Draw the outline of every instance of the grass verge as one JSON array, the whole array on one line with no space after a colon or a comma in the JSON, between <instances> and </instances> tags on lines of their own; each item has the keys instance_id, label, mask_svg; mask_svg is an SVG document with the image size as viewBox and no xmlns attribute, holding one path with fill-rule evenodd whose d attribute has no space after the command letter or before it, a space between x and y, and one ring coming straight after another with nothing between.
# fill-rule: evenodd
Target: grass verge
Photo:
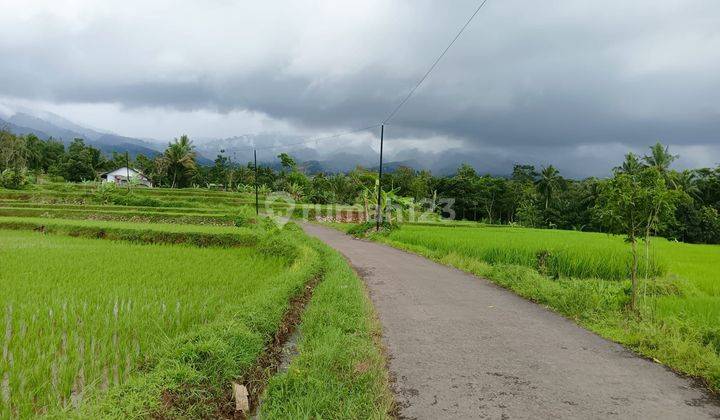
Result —
<instances>
[{"instance_id":1,"label":"grass verge","mask_svg":"<svg viewBox=\"0 0 720 420\"><path fill-rule=\"evenodd\" d=\"M270 380L260 414L262 418L318 418L376 419L389 418L393 405L392 395L389 390L385 359L381 351L379 342L380 330L363 284L340 254L315 241L316 245L323 254L325 273L323 281L316 287L309 305L302 317L301 336L298 346L299 354L291 363L287 371L277 375Z\"/></svg>"}]
</instances>

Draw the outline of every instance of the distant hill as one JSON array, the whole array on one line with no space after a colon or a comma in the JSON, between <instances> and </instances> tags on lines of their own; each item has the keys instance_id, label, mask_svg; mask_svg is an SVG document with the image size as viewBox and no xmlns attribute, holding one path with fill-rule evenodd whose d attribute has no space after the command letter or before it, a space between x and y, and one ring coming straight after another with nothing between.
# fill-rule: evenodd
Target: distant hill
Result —
<instances>
[{"instance_id":1,"label":"distant hill","mask_svg":"<svg viewBox=\"0 0 720 420\"><path fill-rule=\"evenodd\" d=\"M25 127L43 133L47 136L51 136L56 139L61 139L67 143L71 142L74 138L82 138L89 142L92 139L82 133L63 128L37 117L23 113L16 113L9 118L8 122L20 127Z\"/></svg>"},{"instance_id":2,"label":"distant hill","mask_svg":"<svg viewBox=\"0 0 720 420\"><path fill-rule=\"evenodd\" d=\"M11 132L16 135L23 135L34 134L39 138L46 139L51 136L41 131L27 127L20 126L3 119L0 119L0 129L5 129Z\"/></svg>"},{"instance_id":3,"label":"distant hill","mask_svg":"<svg viewBox=\"0 0 720 420\"><path fill-rule=\"evenodd\" d=\"M50 137L61 141L67 146L76 138L82 138L88 144L98 148L105 154L110 155L114 152L123 153L128 152L133 158L140 153L152 158L161 153L161 146L141 139L121 136L110 133L105 133L83 127L50 113L44 113L39 116L30 114L26 112L18 112L0 119L0 128L5 128L17 135L33 134L46 141Z\"/></svg>"},{"instance_id":4,"label":"distant hill","mask_svg":"<svg viewBox=\"0 0 720 420\"><path fill-rule=\"evenodd\" d=\"M258 161L261 165L281 169L277 155L281 152L287 152L295 159L300 169L308 175L320 173L346 173L360 166L377 172L378 167L378 152L366 144L344 144L333 147L310 147L304 144L305 136L280 133L259 133L223 138L195 138L198 164L210 167L218 154L223 154L236 164L245 165L253 160L253 149L258 147ZM17 106L13 107L0 103L0 128L5 128L18 135L34 134L41 139L55 138L69 144L76 138L81 138L109 156L114 152L123 153L127 151L133 158L139 154L154 157L161 153L167 145L166 141L128 137L82 126L53 113L29 109ZM384 171L393 172L400 167L409 167L415 169L430 169L436 175L452 175L461 163L473 164L481 160L483 155L458 149L447 150L439 154L412 149L403 149L402 154L385 156ZM507 160L476 165L478 173L505 174L514 162Z\"/></svg>"},{"instance_id":5,"label":"distant hill","mask_svg":"<svg viewBox=\"0 0 720 420\"><path fill-rule=\"evenodd\" d=\"M134 138L126 137L113 134L103 134L102 136L89 142L104 152L110 154L113 152L118 152L123 153L127 150L133 157L138 154L143 154L149 157L153 157L163 152L156 148L158 146L145 141Z\"/></svg>"}]
</instances>

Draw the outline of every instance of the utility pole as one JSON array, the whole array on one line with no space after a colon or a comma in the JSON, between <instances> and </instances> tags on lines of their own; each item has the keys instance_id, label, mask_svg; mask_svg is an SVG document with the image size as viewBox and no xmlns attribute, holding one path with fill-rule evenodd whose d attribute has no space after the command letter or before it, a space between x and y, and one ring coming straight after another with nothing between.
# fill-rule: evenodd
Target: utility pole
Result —
<instances>
[{"instance_id":1,"label":"utility pole","mask_svg":"<svg viewBox=\"0 0 720 420\"><path fill-rule=\"evenodd\" d=\"M127 150L126 151L125 155L126 159L126 181L128 189L129 192L130 190L130 184L129 165L129 154Z\"/></svg>"},{"instance_id":2,"label":"utility pole","mask_svg":"<svg viewBox=\"0 0 720 420\"><path fill-rule=\"evenodd\" d=\"M255 149L254 151L254 158L255 180L255 201L256 215L259 215L259 206L258 187L258 173L257 158L257 154Z\"/></svg>"},{"instance_id":3,"label":"utility pole","mask_svg":"<svg viewBox=\"0 0 720 420\"><path fill-rule=\"evenodd\" d=\"M382 217L381 199L382 189L383 158L384 129L384 124L381 124L380 149L380 162L379 167L378 190L377 204L376 219L376 231L379 231Z\"/></svg>"},{"instance_id":4,"label":"utility pole","mask_svg":"<svg viewBox=\"0 0 720 420\"><path fill-rule=\"evenodd\" d=\"M230 161L230 186L232 190L233 184L233 183L237 183L236 176L237 176L237 172L235 166L240 166L236 164L238 163L237 156L237 152L233 150L232 158Z\"/></svg>"}]
</instances>

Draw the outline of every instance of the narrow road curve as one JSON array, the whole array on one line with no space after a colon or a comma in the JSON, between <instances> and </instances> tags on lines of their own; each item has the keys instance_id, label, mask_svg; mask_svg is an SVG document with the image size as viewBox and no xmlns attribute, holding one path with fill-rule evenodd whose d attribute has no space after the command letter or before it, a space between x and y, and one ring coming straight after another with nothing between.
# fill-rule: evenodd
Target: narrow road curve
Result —
<instances>
[{"instance_id":1,"label":"narrow road curve","mask_svg":"<svg viewBox=\"0 0 720 420\"><path fill-rule=\"evenodd\" d=\"M661 419L720 418L720 405L701 388L661 366L636 356L621 346L603 339L568 320L487 281L414 255L383 245L354 239L340 232L308 223L305 230L344 254L366 282L383 328L383 339L389 353L391 374L395 379L394 388L402 417L424 419L473 418L646 418Z\"/></svg>"}]
</instances>

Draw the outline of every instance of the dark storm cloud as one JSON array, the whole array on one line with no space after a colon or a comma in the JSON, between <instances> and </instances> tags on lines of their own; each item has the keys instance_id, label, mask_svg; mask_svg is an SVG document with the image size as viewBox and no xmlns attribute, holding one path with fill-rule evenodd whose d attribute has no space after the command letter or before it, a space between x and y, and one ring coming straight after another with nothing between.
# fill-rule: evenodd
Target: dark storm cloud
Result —
<instances>
[{"instance_id":1,"label":"dark storm cloud","mask_svg":"<svg viewBox=\"0 0 720 420\"><path fill-rule=\"evenodd\" d=\"M10 31L0 42L0 63L0 95L64 102L118 103L126 107L153 107L222 112L250 109L306 128L345 129L380 122L410 89L476 5L476 1L425 1L370 1L347 13L334 2L291 2L293 10L284 15L271 7L183 2L155 18L151 10L139 20L126 8L70 17L40 13L5 31ZM491 0L429 79L387 128L394 137L463 139L468 159L492 155L495 162L509 163L514 155L542 161L565 149L566 160L583 147L626 145L637 149L660 139L676 145L713 146L720 138L720 34L720 3L713 0L627 1L616 0L594 3L565 0L551 3Z\"/></svg>"}]
</instances>

